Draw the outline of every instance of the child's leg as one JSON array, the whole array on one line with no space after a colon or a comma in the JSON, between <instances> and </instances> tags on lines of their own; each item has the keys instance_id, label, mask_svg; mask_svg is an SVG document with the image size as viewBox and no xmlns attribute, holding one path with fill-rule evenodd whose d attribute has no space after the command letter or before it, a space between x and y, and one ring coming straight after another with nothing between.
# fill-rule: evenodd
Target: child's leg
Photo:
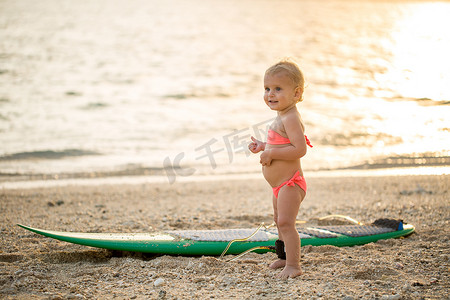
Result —
<instances>
[{"instance_id":1,"label":"child's leg","mask_svg":"<svg viewBox=\"0 0 450 300\"><path fill-rule=\"evenodd\" d=\"M273 201L274 221L277 226L279 240L283 241L283 237L278 227L278 220L277 199L274 194L273 197ZM271 268L274 269L285 267L286 263L286 260L284 259L278 259L268 266Z\"/></svg>"},{"instance_id":2,"label":"child's leg","mask_svg":"<svg viewBox=\"0 0 450 300\"><path fill-rule=\"evenodd\" d=\"M300 263L300 242L299 235L296 228L296 219L300 205L306 193L298 186L288 186L286 185L280 190L277 201L277 226L279 231L279 235L282 237L285 244L286 258L286 263L285 267L278 277L282 278L295 277L302 274Z\"/></svg>"}]
</instances>

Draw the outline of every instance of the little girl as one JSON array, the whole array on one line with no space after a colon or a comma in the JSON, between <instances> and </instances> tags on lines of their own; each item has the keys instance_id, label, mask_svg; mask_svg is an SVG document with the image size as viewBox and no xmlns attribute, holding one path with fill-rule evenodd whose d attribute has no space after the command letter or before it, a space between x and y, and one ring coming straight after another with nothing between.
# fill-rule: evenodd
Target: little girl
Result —
<instances>
[{"instance_id":1,"label":"little girl","mask_svg":"<svg viewBox=\"0 0 450 300\"><path fill-rule=\"evenodd\" d=\"M265 90L264 99L269 108L277 112L276 120L269 127L267 143L257 140L253 136L249 148L251 152L256 153L263 151L260 157L263 175L273 189L273 198L274 220L277 226L279 239L276 243L276 248L279 259L271 264L270 268L284 268L278 277L285 279L295 277L302 274L300 263L300 242L299 235L296 229L296 219L300 205L306 194L306 184L301 167L300 158L306 154L307 144L312 147L304 134L304 126L296 106L297 102L303 101L304 79L302 72L295 63L288 61L282 61L267 69L264 78L264 86Z\"/></svg>"}]
</instances>

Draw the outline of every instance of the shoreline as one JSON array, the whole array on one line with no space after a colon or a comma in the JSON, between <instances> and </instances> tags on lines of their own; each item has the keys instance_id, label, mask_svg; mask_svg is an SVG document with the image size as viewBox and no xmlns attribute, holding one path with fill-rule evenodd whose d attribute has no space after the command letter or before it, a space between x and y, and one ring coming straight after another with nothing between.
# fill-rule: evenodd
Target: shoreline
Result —
<instances>
[{"instance_id":1,"label":"shoreline","mask_svg":"<svg viewBox=\"0 0 450 300\"><path fill-rule=\"evenodd\" d=\"M77 186L119 185L136 185L148 183L171 184L168 176L160 175L132 175L118 176L113 173L109 174L105 172L104 176L95 177L91 177L89 172L76 178L65 178L59 179L57 176L50 179L7 180L0 183L0 190L17 189L48 188L52 187ZM305 171L304 173L307 178L318 178L322 177L326 178L335 177L369 177L394 176L445 175L450 174L450 167L446 166L421 166L417 167L397 167L370 169L341 169L321 171ZM184 183L193 182L204 182L230 180L238 180L263 179L262 174L259 172L255 173L239 173L217 174L194 175L188 176L176 176L175 181Z\"/></svg>"}]
</instances>

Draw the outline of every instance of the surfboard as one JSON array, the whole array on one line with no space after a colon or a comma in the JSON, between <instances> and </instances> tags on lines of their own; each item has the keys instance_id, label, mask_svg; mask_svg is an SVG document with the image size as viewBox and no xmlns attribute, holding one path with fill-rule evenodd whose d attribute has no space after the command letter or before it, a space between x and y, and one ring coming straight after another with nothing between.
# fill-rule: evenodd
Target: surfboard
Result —
<instances>
[{"instance_id":1,"label":"surfboard","mask_svg":"<svg viewBox=\"0 0 450 300\"><path fill-rule=\"evenodd\" d=\"M173 230L155 233L97 233L67 232L39 229L17 224L22 228L47 237L71 243L113 250L160 254L179 255L209 255L214 256L224 254L240 254L252 249L259 253L274 251L274 245L278 237L276 228L266 228L261 225L259 231L254 228L207 230ZM305 226L297 228L301 241L302 246L310 245L315 246L328 245L341 246L352 246L365 244L384 239L398 238L413 233L415 229L413 225L404 223L400 220L380 219L369 225L361 225L357 224L328 226Z\"/></svg>"}]
</instances>

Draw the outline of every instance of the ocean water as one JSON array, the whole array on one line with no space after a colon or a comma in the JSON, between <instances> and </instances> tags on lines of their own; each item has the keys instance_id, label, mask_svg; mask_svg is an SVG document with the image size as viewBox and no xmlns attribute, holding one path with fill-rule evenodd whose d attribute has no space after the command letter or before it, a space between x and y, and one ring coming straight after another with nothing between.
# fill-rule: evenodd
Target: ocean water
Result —
<instances>
[{"instance_id":1,"label":"ocean water","mask_svg":"<svg viewBox=\"0 0 450 300\"><path fill-rule=\"evenodd\" d=\"M208 2L197 0L128 0L68 1L54 0L0 1L0 176L74 174L165 174L169 177L180 176L257 172L260 168L258 156L245 152L250 135L263 138L268 124L276 115L264 105L262 80L265 69L283 57L294 57L299 63L307 79L305 101L298 105L313 147L302 161L305 171L345 168L368 168L380 166L450 165L450 67L448 61L450 50L450 1L302 0L213 0Z\"/></svg>"}]
</instances>

